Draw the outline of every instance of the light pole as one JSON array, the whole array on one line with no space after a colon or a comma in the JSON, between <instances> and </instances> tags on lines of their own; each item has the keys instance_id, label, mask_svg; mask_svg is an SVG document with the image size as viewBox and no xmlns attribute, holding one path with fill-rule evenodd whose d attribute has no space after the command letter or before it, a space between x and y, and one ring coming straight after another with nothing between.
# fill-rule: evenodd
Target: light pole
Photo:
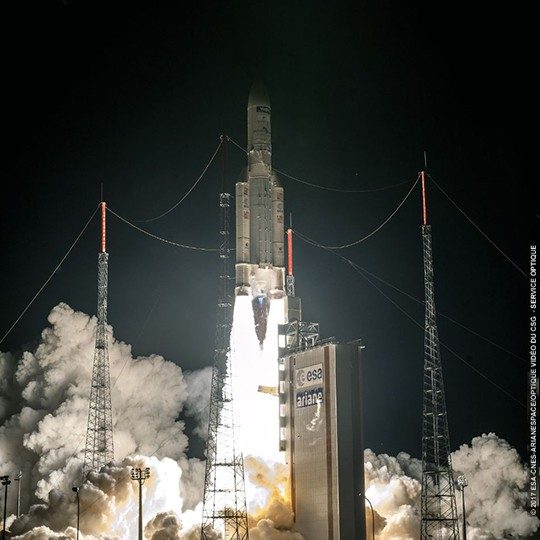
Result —
<instances>
[{"instance_id":1,"label":"light pole","mask_svg":"<svg viewBox=\"0 0 540 540\"><path fill-rule=\"evenodd\" d=\"M463 540L466 540L466 512L465 507L464 490L468 485L467 479L464 475L460 475L457 479L457 484L458 488L461 492L462 504L463 524L462 529L463 527Z\"/></svg>"},{"instance_id":2,"label":"light pole","mask_svg":"<svg viewBox=\"0 0 540 540\"><path fill-rule=\"evenodd\" d=\"M131 472L131 476L132 480L137 481L139 484L139 537L138 535L139 540L143 540L143 528L142 505L142 486L146 479L150 478L150 470L148 466L144 469L138 468L132 468Z\"/></svg>"},{"instance_id":3,"label":"light pole","mask_svg":"<svg viewBox=\"0 0 540 540\"><path fill-rule=\"evenodd\" d=\"M14 479L17 483L17 490L16 511L16 517L19 518L20 516L20 501L21 487L22 471L20 471L16 477Z\"/></svg>"},{"instance_id":4,"label":"light pole","mask_svg":"<svg viewBox=\"0 0 540 540\"><path fill-rule=\"evenodd\" d=\"M371 502L364 494L364 497L369 504L371 509L372 519L372 540L375 540L375 527L374 510Z\"/></svg>"},{"instance_id":5,"label":"light pole","mask_svg":"<svg viewBox=\"0 0 540 540\"><path fill-rule=\"evenodd\" d=\"M76 493L77 503L77 534L76 539L79 540L80 519L80 508L79 487L74 486L73 488L72 486L72 491Z\"/></svg>"},{"instance_id":6,"label":"light pole","mask_svg":"<svg viewBox=\"0 0 540 540\"><path fill-rule=\"evenodd\" d=\"M8 475L0 476L1 484L5 486L4 502L3 515L2 540L6 540L6 530L7 508L8 487L11 482Z\"/></svg>"},{"instance_id":7,"label":"light pole","mask_svg":"<svg viewBox=\"0 0 540 540\"><path fill-rule=\"evenodd\" d=\"M372 540L375 540L375 527L374 510L371 502L367 497L365 494L359 493L359 496L363 496L366 501L368 502L371 509L372 519Z\"/></svg>"}]
</instances>

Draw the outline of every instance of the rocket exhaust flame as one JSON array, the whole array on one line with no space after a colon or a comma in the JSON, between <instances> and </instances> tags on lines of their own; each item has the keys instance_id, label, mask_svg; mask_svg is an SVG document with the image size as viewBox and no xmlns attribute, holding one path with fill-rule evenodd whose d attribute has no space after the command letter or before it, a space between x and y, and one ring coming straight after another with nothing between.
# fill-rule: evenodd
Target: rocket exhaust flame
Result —
<instances>
[{"instance_id":1,"label":"rocket exhaust flame","mask_svg":"<svg viewBox=\"0 0 540 540\"><path fill-rule=\"evenodd\" d=\"M266 336L268 317L269 307L269 300L264 296L257 296L252 300L253 312L256 333L261 349Z\"/></svg>"},{"instance_id":2,"label":"rocket exhaust flame","mask_svg":"<svg viewBox=\"0 0 540 540\"><path fill-rule=\"evenodd\" d=\"M237 296L235 301L233 325L231 337L231 356L233 387L235 399L235 412L239 426L239 445L245 458L262 462L271 467L283 464L284 458L279 449L279 402L273 392L260 391L265 388L278 388L277 354L278 356L277 325L284 322L284 299L265 299L267 313L265 336L259 336L254 318L254 302L258 304L258 299L247 296ZM266 506L268 497L267 493L251 481L247 474L246 493L249 511Z\"/></svg>"}]
</instances>

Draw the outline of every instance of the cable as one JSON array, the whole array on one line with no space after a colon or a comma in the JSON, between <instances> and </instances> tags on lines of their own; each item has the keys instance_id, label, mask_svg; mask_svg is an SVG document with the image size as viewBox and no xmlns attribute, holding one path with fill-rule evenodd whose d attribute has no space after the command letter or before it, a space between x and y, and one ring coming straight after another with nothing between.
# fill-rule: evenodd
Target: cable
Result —
<instances>
[{"instance_id":1,"label":"cable","mask_svg":"<svg viewBox=\"0 0 540 540\"><path fill-rule=\"evenodd\" d=\"M220 141L216 149L200 175L194 183L181 199L170 208L168 210L157 216L149 219L141 220L137 220L137 222L144 223L151 222L159 219L163 217L169 213L181 204L189 195L197 185L203 177L212 163L223 143L223 136L221 136Z\"/></svg>"},{"instance_id":2,"label":"cable","mask_svg":"<svg viewBox=\"0 0 540 540\"><path fill-rule=\"evenodd\" d=\"M285 177L300 183L316 188L334 192L347 193L370 193L383 191L401 186L411 182L408 180L393 184L378 188L367 189L357 190L334 188L320 185L309 182L298 178L288 174L276 168L273 168L274 171Z\"/></svg>"},{"instance_id":3,"label":"cable","mask_svg":"<svg viewBox=\"0 0 540 540\"><path fill-rule=\"evenodd\" d=\"M360 275L391 303L417 326L423 330L423 326L413 317L391 298L366 276L358 265L349 259L336 252L329 249L302 234L295 231L297 236L305 242L314 246L324 249L345 261ZM481 372L474 366L458 354L452 349L439 339L439 342L450 352L457 358L483 378L522 407L525 407L525 405L502 387Z\"/></svg>"},{"instance_id":4,"label":"cable","mask_svg":"<svg viewBox=\"0 0 540 540\"><path fill-rule=\"evenodd\" d=\"M6 332L0 340L0 345L10 333L33 303L40 294L51 280L52 278L67 258L83 234L90 223L96 212L98 208L97 206L96 208L92 213L90 217L74 241L71 245L66 253L43 284L20 314L15 321Z\"/></svg>"},{"instance_id":5,"label":"cable","mask_svg":"<svg viewBox=\"0 0 540 540\"><path fill-rule=\"evenodd\" d=\"M163 238L153 234L141 228L119 215L115 212L109 207L106 209L113 215L128 225L150 237L160 241L177 247L199 251L203 251L212 252L218 251L218 248L212 248L196 246L182 244L169 240Z\"/></svg>"},{"instance_id":6,"label":"cable","mask_svg":"<svg viewBox=\"0 0 540 540\"><path fill-rule=\"evenodd\" d=\"M276 168L273 168L274 171L283 176L300 183L316 188L329 191L344 193L369 193L383 191L404 185L409 183L409 180L401 182L378 188L366 189L345 189L329 187L309 182L288 174ZM227 140L229 141L239 149L247 155L248 151L227 135Z\"/></svg>"},{"instance_id":7,"label":"cable","mask_svg":"<svg viewBox=\"0 0 540 540\"><path fill-rule=\"evenodd\" d=\"M133 350L137 344L139 339L144 331L148 322L163 294L163 289L155 298L153 303L151 307L148 311L144 321L136 337L131 346ZM131 360L131 356L127 356L112 385L111 386L111 391L115 388L117 383L129 360Z\"/></svg>"},{"instance_id":8,"label":"cable","mask_svg":"<svg viewBox=\"0 0 540 540\"><path fill-rule=\"evenodd\" d=\"M142 326L139 332L132 345L134 347L144 330L149 319L162 295L162 291L156 298L146 317ZM78 444L74 452L68 457L66 461L66 466L70 460L74 458L77 453L78 453L82 443L86 438L86 433L81 435L81 436ZM119 379L129 360L132 359L129 355L122 366L111 387L111 391L114 389ZM156 450L154 453L155 454L165 443L162 443ZM58 484L55 486L58 488Z\"/></svg>"},{"instance_id":9,"label":"cable","mask_svg":"<svg viewBox=\"0 0 540 540\"><path fill-rule=\"evenodd\" d=\"M504 352L523 362L527 363L526 359L505 348L499 344L484 336L467 326L436 309L436 315L444 318L474 335ZM425 302L419 299L373 273L355 263L352 263L361 270L375 279L388 286L412 300L424 306Z\"/></svg>"},{"instance_id":10,"label":"cable","mask_svg":"<svg viewBox=\"0 0 540 540\"><path fill-rule=\"evenodd\" d=\"M416 180L411 187L404 198L393 212L377 227L367 235L353 242L347 244L336 246L320 246L332 250L348 248L361 243L368 239L380 230L391 220L408 198L418 183L420 178L419 174ZM231 142L243 151L247 153L242 147L227 135L227 140ZM279 170L274 168L273 170L287 177L301 181ZM351 193L356 191L338 190ZM390 187L393 187L404 184L402 183ZM302 182L310 185L314 185L303 181ZM314 186L318 188L322 186ZM404 183L409 183L409 181Z\"/></svg>"},{"instance_id":11,"label":"cable","mask_svg":"<svg viewBox=\"0 0 540 540\"><path fill-rule=\"evenodd\" d=\"M343 249L357 245L363 242L368 239L375 234L385 226L393 217L399 210L409 197L412 192L418 183L420 176L418 177L412 186L407 193L405 197L399 204L396 208L382 223L371 232L365 236L353 242L346 244L336 246L332 246L322 245L320 246L332 250Z\"/></svg>"},{"instance_id":12,"label":"cable","mask_svg":"<svg viewBox=\"0 0 540 540\"><path fill-rule=\"evenodd\" d=\"M505 253L495 242L491 240L487 234L483 232L481 228L467 215L438 183L428 174L428 178L433 181L436 186L447 198L460 212L491 244L524 276L527 277L527 274Z\"/></svg>"},{"instance_id":13,"label":"cable","mask_svg":"<svg viewBox=\"0 0 540 540\"><path fill-rule=\"evenodd\" d=\"M525 405L502 387L495 382L458 354L441 340L439 339L440 344L444 347L457 358L488 382L522 407L525 408ZM386 294L366 276L360 271L358 273L385 297L389 301L412 321L421 329L424 330L424 327L419 323Z\"/></svg>"}]
</instances>

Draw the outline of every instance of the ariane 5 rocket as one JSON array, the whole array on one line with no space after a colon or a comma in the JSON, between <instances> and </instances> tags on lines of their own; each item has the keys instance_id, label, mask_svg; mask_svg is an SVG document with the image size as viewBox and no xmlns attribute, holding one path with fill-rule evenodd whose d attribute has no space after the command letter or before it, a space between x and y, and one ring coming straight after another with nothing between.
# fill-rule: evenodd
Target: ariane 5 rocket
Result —
<instances>
[{"instance_id":1,"label":"ariane 5 rocket","mask_svg":"<svg viewBox=\"0 0 540 540\"><path fill-rule=\"evenodd\" d=\"M257 335L261 346L265 336L270 300L274 298L281 298L285 296L284 212L284 193L276 174L272 171L271 110L269 96L264 86L256 82L251 88L247 109L247 166L236 185L236 295L251 295L253 299L253 310Z\"/></svg>"}]
</instances>

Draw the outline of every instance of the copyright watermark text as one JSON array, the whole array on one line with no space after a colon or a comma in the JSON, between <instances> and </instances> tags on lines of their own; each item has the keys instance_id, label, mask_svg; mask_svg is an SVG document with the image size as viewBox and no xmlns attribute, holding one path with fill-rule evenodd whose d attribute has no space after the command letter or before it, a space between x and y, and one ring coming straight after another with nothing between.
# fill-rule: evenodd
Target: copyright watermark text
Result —
<instances>
[{"instance_id":1,"label":"copyright watermark text","mask_svg":"<svg viewBox=\"0 0 540 540\"><path fill-rule=\"evenodd\" d=\"M529 406L529 416L528 420L529 428L529 468L530 472L529 493L529 505L531 515L536 515L538 510L538 473L537 450L537 407L538 387L537 356L537 320L536 315L537 293L537 278L536 274L537 250L536 245L530 245L530 252L529 279L529 381L529 394L528 398Z\"/></svg>"}]
</instances>

